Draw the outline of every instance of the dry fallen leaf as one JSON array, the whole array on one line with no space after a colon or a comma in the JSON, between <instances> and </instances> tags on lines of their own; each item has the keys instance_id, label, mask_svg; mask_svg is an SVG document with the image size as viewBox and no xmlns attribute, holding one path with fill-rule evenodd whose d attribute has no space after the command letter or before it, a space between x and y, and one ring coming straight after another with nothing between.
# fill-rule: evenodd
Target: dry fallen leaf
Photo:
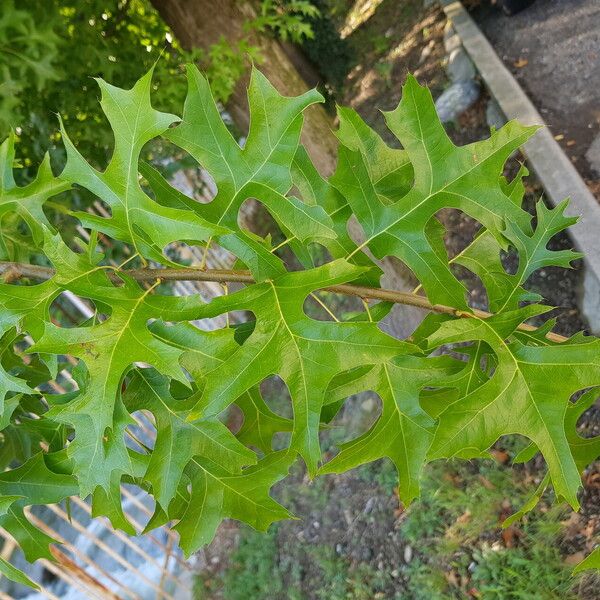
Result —
<instances>
[{"instance_id":1,"label":"dry fallen leaf","mask_svg":"<svg viewBox=\"0 0 600 600\"><path fill-rule=\"evenodd\" d=\"M508 462L510 457L508 453L506 451L497 449L493 449L489 451L491 452L490 453L495 460L502 464L504 464Z\"/></svg>"},{"instance_id":2,"label":"dry fallen leaf","mask_svg":"<svg viewBox=\"0 0 600 600\"><path fill-rule=\"evenodd\" d=\"M597 489L600 488L600 473L597 471L593 471L586 476L584 483L585 487L589 488L593 488Z\"/></svg>"},{"instance_id":3,"label":"dry fallen leaf","mask_svg":"<svg viewBox=\"0 0 600 600\"><path fill-rule=\"evenodd\" d=\"M456 519L456 523L460 523L463 524L469 522L471 519L471 512L467 509L465 512Z\"/></svg>"},{"instance_id":4,"label":"dry fallen leaf","mask_svg":"<svg viewBox=\"0 0 600 600\"><path fill-rule=\"evenodd\" d=\"M453 569L445 574L446 579L451 586L456 587L460 587L461 583L460 577L458 573Z\"/></svg>"},{"instance_id":5,"label":"dry fallen leaf","mask_svg":"<svg viewBox=\"0 0 600 600\"><path fill-rule=\"evenodd\" d=\"M507 528L502 530L501 534L504 544L506 548L513 548L518 540L522 534L521 530L512 525Z\"/></svg>"},{"instance_id":6,"label":"dry fallen leaf","mask_svg":"<svg viewBox=\"0 0 600 600\"><path fill-rule=\"evenodd\" d=\"M565 138L563 134L559 134L553 137L556 141L560 141Z\"/></svg>"},{"instance_id":7,"label":"dry fallen leaf","mask_svg":"<svg viewBox=\"0 0 600 600\"><path fill-rule=\"evenodd\" d=\"M580 515L574 512L569 515L568 519L560 522L564 526L565 530L563 534L566 539L572 539L580 533Z\"/></svg>"},{"instance_id":8,"label":"dry fallen leaf","mask_svg":"<svg viewBox=\"0 0 600 600\"><path fill-rule=\"evenodd\" d=\"M528 63L528 59L523 58L519 58L518 60L513 63L513 65L517 68L521 68L527 65Z\"/></svg>"},{"instance_id":9,"label":"dry fallen leaf","mask_svg":"<svg viewBox=\"0 0 600 600\"><path fill-rule=\"evenodd\" d=\"M566 557L564 561L565 565L571 566L575 565L582 561L585 557L585 553L580 551Z\"/></svg>"},{"instance_id":10,"label":"dry fallen leaf","mask_svg":"<svg viewBox=\"0 0 600 600\"><path fill-rule=\"evenodd\" d=\"M595 519L591 519L582 530L582 532L585 536L587 540L591 539L595 532Z\"/></svg>"},{"instance_id":11,"label":"dry fallen leaf","mask_svg":"<svg viewBox=\"0 0 600 600\"><path fill-rule=\"evenodd\" d=\"M571 139L567 141L566 145L570 147L575 145L576 143L576 141Z\"/></svg>"}]
</instances>

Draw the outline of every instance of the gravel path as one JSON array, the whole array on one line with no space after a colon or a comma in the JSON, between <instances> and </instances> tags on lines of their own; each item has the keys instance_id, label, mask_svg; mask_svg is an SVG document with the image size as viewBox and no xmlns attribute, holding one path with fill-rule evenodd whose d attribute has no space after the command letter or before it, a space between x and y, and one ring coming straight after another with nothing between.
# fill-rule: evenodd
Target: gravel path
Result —
<instances>
[{"instance_id":1,"label":"gravel path","mask_svg":"<svg viewBox=\"0 0 600 600\"><path fill-rule=\"evenodd\" d=\"M600 149L600 2L596 0L537 0L531 7L509 18L486 2L473 10L472 15L506 64L532 99L555 135L564 136L559 141L596 195L600 200L600 151L595 172L585 155L595 138Z\"/></svg>"}]
</instances>

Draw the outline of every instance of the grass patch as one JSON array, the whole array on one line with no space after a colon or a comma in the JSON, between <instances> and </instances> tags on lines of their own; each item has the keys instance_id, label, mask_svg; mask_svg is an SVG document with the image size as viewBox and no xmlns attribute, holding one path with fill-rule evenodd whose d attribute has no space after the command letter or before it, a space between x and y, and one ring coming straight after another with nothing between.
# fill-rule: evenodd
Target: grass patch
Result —
<instances>
[{"instance_id":1,"label":"grass patch","mask_svg":"<svg viewBox=\"0 0 600 600\"><path fill-rule=\"evenodd\" d=\"M301 473L295 473L295 487L286 487L283 501L305 519L302 523L281 523L264 535L245 527L240 532L241 542L229 560L227 568L203 583L201 598L236 600L448 600L468 598L491 600L569 600L583 597L576 590L577 579L570 578L571 567L565 565L560 550L563 521L567 513L565 507L552 505L549 497L544 499L544 508L529 514L508 533L501 531L501 521L523 503L535 484L525 485L524 471L503 466L491 461L434 463L426 469L423 479L423 496L404 512L390 509L390 496L395 493L396 475L394 467L387 461L379 461L353 472L351 480L320 478L308 485ZM380 512L365 514L364 505L369 498L376 498ZM365 528L354 528L353 521L362 519L366 524L367 533L378 527L376 536L365 537ZM310 522L316 519L321 523L316 531L310 529ZM362 545L370 545L370 551L362 555L359 551ZM358 490L352 498L342 490ZM336 503L339 513L331 512L331 503Z\"/></svg>"}]
</instances>

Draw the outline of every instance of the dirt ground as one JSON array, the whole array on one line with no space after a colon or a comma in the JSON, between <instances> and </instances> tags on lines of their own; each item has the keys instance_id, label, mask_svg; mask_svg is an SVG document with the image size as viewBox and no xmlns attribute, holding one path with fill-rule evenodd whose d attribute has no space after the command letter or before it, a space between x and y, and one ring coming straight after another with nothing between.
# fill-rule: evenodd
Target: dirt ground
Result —
<instances>
[{"instance_id":1,"label":"dirt ground","mask_svg":"<svg viewBox=\"0 0 600 600\"><path fill-rule=\"evenodd\" d=\"M592 171L584 154L600 131L600 3L596 0L537 0L532 6L509 18L488 2L482 1L471 13L508 68L531 98L561 145L596 195L600 200L600 176Z\"/></svg>"},{"instance_id":2,"label":"dirt ground","mask_svg":"<svg viewBox=\"0 0 600 600\"><path fill-rule=\"evenodd\" d=\"M519 505L521 496L531 492L542 476L539 462L512 470L500 460L498 464L466 463L458 470L441 468L428 474L429 495L407 515L394 492L395 473L388 463L379 462L344 474L309 481L300 466L276 494L301 520L283 523L271 531L270 537L251 542L252 534L233 526L223 527L217 539L203 554L202 598L235 600L239 598L358 599L375 598L412 600L423 598L504 598L500 595L480 596L471 572L485 548L519 548L519 540L532 525L518 525L507 533L501 530L498 523ZM446 19L438 6L424 9L422 0L383 0L369 19L349 34L348 39L359 52L360 60L349 75L342 103L353 106L391 145L398 143L386 128L380 111L394 108L401 97L401 87L408 71L429 85L435 98L447 84L444 68L443 32ZM545 545L568 563L588 552L599 530L600 470L591 467L581 499L583 508L579 516L562 516L567 524ZM573 270L549 268L536 273L528 284L555 305L559 333L571 334L586 327L577 309L577 291L581 282L580 264ZM324 434L323 448L333 450L341 435L345 438L364 430L377 413L377 399L362 395L349 401L338 421L342 429ZM456 144L465 144L489 135L485 116L486 94L448 130ZM458 211L443 211L439 216L449 231L447 241L449 254L456 254L473 238L478 224ZM596 580L583 579L575 597L556 587L545 593L511 597L597 599ZM245 573L239 558L232 559L232 551L240 544L254 553L266 553L264 561L277 567L277 577L258 563ZM590 410L581 424L582 435L597 435L599 411ZM442 596L427 592L432 572L439 573L449 591ZM438 537L457 547L439 559L431 556ZM527 204L531 208L542 192L534 179L528 179ZM466 282L474 288L472 303L483 307L483 295L472 278ZM492 526L474 533L469 530L471 522L489 520ZM573 246L565 234L551 241L556 249ZM530 574L529 579L546 579L545 572ZM517 171L517 159L507 169L508 175ZM542 503L541 513L552 512L550 504ZM228 572L236 581L223 587ZM443 489L441 501L436 489L442 480ZM368 590L361 589L360 581L369 581ZM499 446L500 456L513 454ZM265 585L270 591L256 594ZM418 519L431 519L431 526ZM429 570L435 561L438 571Z\"/></svg>"}]
</instances>

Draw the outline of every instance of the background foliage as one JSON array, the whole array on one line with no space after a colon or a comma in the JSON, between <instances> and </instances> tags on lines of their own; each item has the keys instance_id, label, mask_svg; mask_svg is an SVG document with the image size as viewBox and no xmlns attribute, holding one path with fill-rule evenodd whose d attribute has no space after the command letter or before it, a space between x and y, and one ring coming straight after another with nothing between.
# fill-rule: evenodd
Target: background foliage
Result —
<instances>
[{"instance_id":1,"label":"background foliage","mask_svg":"<svg viewBox=\"0 0 600 600\"><path fill-rule=\"evenodd\" d=\"M64 162L56 114L60 114L70 133L71 138L97 166L108 158L112 145L112 134L98 105L92 77L99 77L127 89L155 63L154 101L159 108L167 111L182 104L185 94L184 63L200 62L209 79L217 101L226 102L239 78L248 68L251 60L258 64L265 59L248 37L232 44L224 37L207 49L183 50L149 0L50 0L44 3L44 19L39 19L39 0L2 0L0 26L3 43L0 49L0 137L4 138L12 127L16 128L19 153L23 158L23 166L28 167L41 159L48 148L59 165ZM265 0L259 6L260 18L246 23L246 29L299 43L314 36L312 22L323 22L317 7L305 0L282 4L274 0Z\"/></svg>"}]
</instances>

